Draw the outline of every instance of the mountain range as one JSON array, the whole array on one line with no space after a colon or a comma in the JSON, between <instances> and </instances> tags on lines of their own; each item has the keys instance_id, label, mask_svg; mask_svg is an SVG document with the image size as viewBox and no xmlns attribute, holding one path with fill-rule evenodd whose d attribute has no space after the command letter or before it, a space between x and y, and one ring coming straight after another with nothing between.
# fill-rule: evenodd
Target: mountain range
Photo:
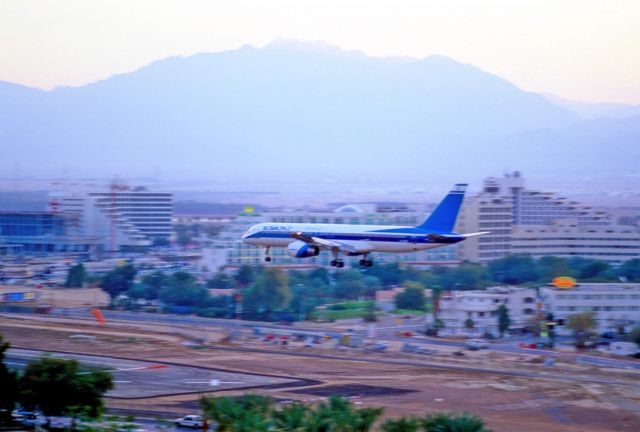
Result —
<instances>
[{"instance_id":1,"label":"mountain range","mask_svg":"<svg viewBox=\"0 0 640 432\"><path fill-rule=\"evenodd\" d=\"M275 179L291 182L313 179L417 179L420 183L439 176L449 178L477 178L499 173L505 168L517 168L541 176L556 174L603 176L636 174L640 151L640 109L615 106L588 115L570 103L523 90L497 76L443 56L431 56L421 59L371 57L358 52L341 50L325 44L280 41L262 48L245 47L230 51L164 59L135 71L82 86L58 88L46 91L0 81L0 147L4 156L0 168L7 171L18 165L23 172L46 175L64 170L73 175L143 175L159 172L178 178L245 179Z\"/></svg>"}]
</instances>

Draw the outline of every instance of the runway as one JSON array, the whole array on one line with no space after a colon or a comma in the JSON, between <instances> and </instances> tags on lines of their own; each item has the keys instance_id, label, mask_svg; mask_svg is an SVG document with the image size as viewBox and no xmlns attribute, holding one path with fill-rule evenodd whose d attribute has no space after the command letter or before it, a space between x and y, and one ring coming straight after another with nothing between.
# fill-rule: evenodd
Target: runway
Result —
<instances>
[{"instance_id":1,"label":"runway","mask_svg":"<svg viewBox=\"0 0 640 432\"><path fill-rule=\"evenodd\" d=\"M91 369L97 369L109 371L113 377L114 389L107 393L107 397L129 399L147 398L152 397L194 393L201 393L235 389L244 389L294 385L303 383L302 381L290 378L237 372L199 367L179 365L171 363L142 361L100 356L93 356L77 354L20 349L9 349L6 354L5 363L10 369L23 370L29 362L46 355L53 358L70 359L78 360L84 367L82 373L91 373Z\"/></svg>"}]
</instances>

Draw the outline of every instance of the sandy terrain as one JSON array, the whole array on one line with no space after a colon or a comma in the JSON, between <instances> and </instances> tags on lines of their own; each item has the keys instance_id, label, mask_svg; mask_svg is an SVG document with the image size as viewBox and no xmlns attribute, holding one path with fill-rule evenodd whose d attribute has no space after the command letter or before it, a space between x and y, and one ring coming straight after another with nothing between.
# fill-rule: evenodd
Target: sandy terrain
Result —
<instances>
[{"instance_id":1,"label":"sandy terrain","mask_svg":"<svg viewBox=\"0 0 640 432\"><path fill-rule=\"evenodd\" d=\"M201 338L203 329L139 324L111 323L104 327L88 321L39 318L35 319L19 319L3 316L0 320L0 332L15 347L43 349L122 357L159 362L169 362L257 373L282 375L320 381L317 385L295 388L257 390L279 399L316 401L334 392L352 397L357 404L386 406L386 415L422 414L443 410L466 411L482 416L494 431L640 431L640 373L560 363L552 368L543 366L537 357L481 351L470 353L459 359L443 348L437 356L406 355L395 351L385 354L341 353L329 348L308 349L294 344L283 347L251 339L246 335L232 344L222 342L227 333L207 331L209 337ZM137 400L108 400L108 407L168 414L193 413L197 408L198 394ZM195 338L214 341L198 349L186 347L182 343ZM447 365L456 367L485 368L495 372L451 370L444 369ZM89 334L97 336L94 342L70 337L74 334ZM500 371L518 372L524 376L501 375ZM211 394L240 394L237 390ZM428 367L429 363L441 367L437 369ZM314 358L307 355L319 355L327 358ZM256 351L238 351L248 348Z\"/></svg>"}]
</instances>

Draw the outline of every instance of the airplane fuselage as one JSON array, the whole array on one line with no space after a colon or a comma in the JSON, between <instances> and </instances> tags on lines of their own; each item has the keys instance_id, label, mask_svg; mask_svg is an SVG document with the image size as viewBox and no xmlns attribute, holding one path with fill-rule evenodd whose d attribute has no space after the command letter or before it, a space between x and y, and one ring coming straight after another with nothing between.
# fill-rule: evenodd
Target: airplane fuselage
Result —
<instances>
[{"instance_id":1,"label":"airplane fuselage","mask_svg":"<svg viewBox=\"0 0 640 432\"><path fill-rule=\"evenodd\" d=\"M330 266L344 267L344 262L338 255L355 256L363 256L358 263L362 266L372 266L372 261L367 258L370 252L410 252L431 249L457 243L470 236L479 235L483 233L459 234L452 231L454 227L464 196L467 184L456 184L424 222L415 227L376 225L327 224L307 223L262 223L251 227L241 238L245 243L265 248L265 262L271 261L269 251L271 247L286 247L288 255L298 258L316 257L322 250L330 251L333 256Z\"/></svg>"},{"instance_id":2,"label":"airplane fuselage","mask_svg":"<svg viewBox=\"0 0 640 432\"><path fill-rule=\"evenodd\" d=\"M308 224L302 223L263 223L254 226L248 230L242 238L245 243L265 247L286 247L296 240L295 236L301 234L308 237L317 237L329 241L333 241L352 246L354 250L363 251L354 255L371 252L407 252L424 250L448 245L464 240L464 236L454 237L450 236L444 241L435 241L429 237L433 233L413 227L401 226L374 225Z\"/></svg>"}]
</instances>

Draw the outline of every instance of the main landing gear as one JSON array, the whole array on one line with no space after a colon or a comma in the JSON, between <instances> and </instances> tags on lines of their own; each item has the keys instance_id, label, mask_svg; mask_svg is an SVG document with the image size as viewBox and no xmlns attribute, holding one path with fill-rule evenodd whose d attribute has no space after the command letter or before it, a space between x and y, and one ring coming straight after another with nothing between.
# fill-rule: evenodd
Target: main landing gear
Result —
<instances>
[{"instance_id":1,"label":"main landing gear","mask_svg":"<svg viewBox=\"0 0 640 432\"><path fill-rule=\"evenodd\" d=\"M359 261L360 266L366 267L370 267L374 264L373 263L372 261L365 258L364 258L360 260Z\"/></svg>"},{"instance_id":2,"label":"main landing gear","mask_svg":"<svg viewBox=\"0 0 640 432\"><path fill-rule=\"evenodd\" d=\"M338 250L334 249L332 251L333 260L330 261L330 266L335 266L336 268L340 268L344 267L344 261L338 258L339 254Z\"/></svg>"},{"instance_id":3,"label":"main landing gear","mask_svg":"<svg viewBox=\"0 0 640 432\"><path fill-rule=\"evenodd\" d=\"M271 262L271 258L269 254L270 254L270 247L268 246L266 247L265 248L265 254L264 261L267 262Z\"/></svg>"}]
</instances>

